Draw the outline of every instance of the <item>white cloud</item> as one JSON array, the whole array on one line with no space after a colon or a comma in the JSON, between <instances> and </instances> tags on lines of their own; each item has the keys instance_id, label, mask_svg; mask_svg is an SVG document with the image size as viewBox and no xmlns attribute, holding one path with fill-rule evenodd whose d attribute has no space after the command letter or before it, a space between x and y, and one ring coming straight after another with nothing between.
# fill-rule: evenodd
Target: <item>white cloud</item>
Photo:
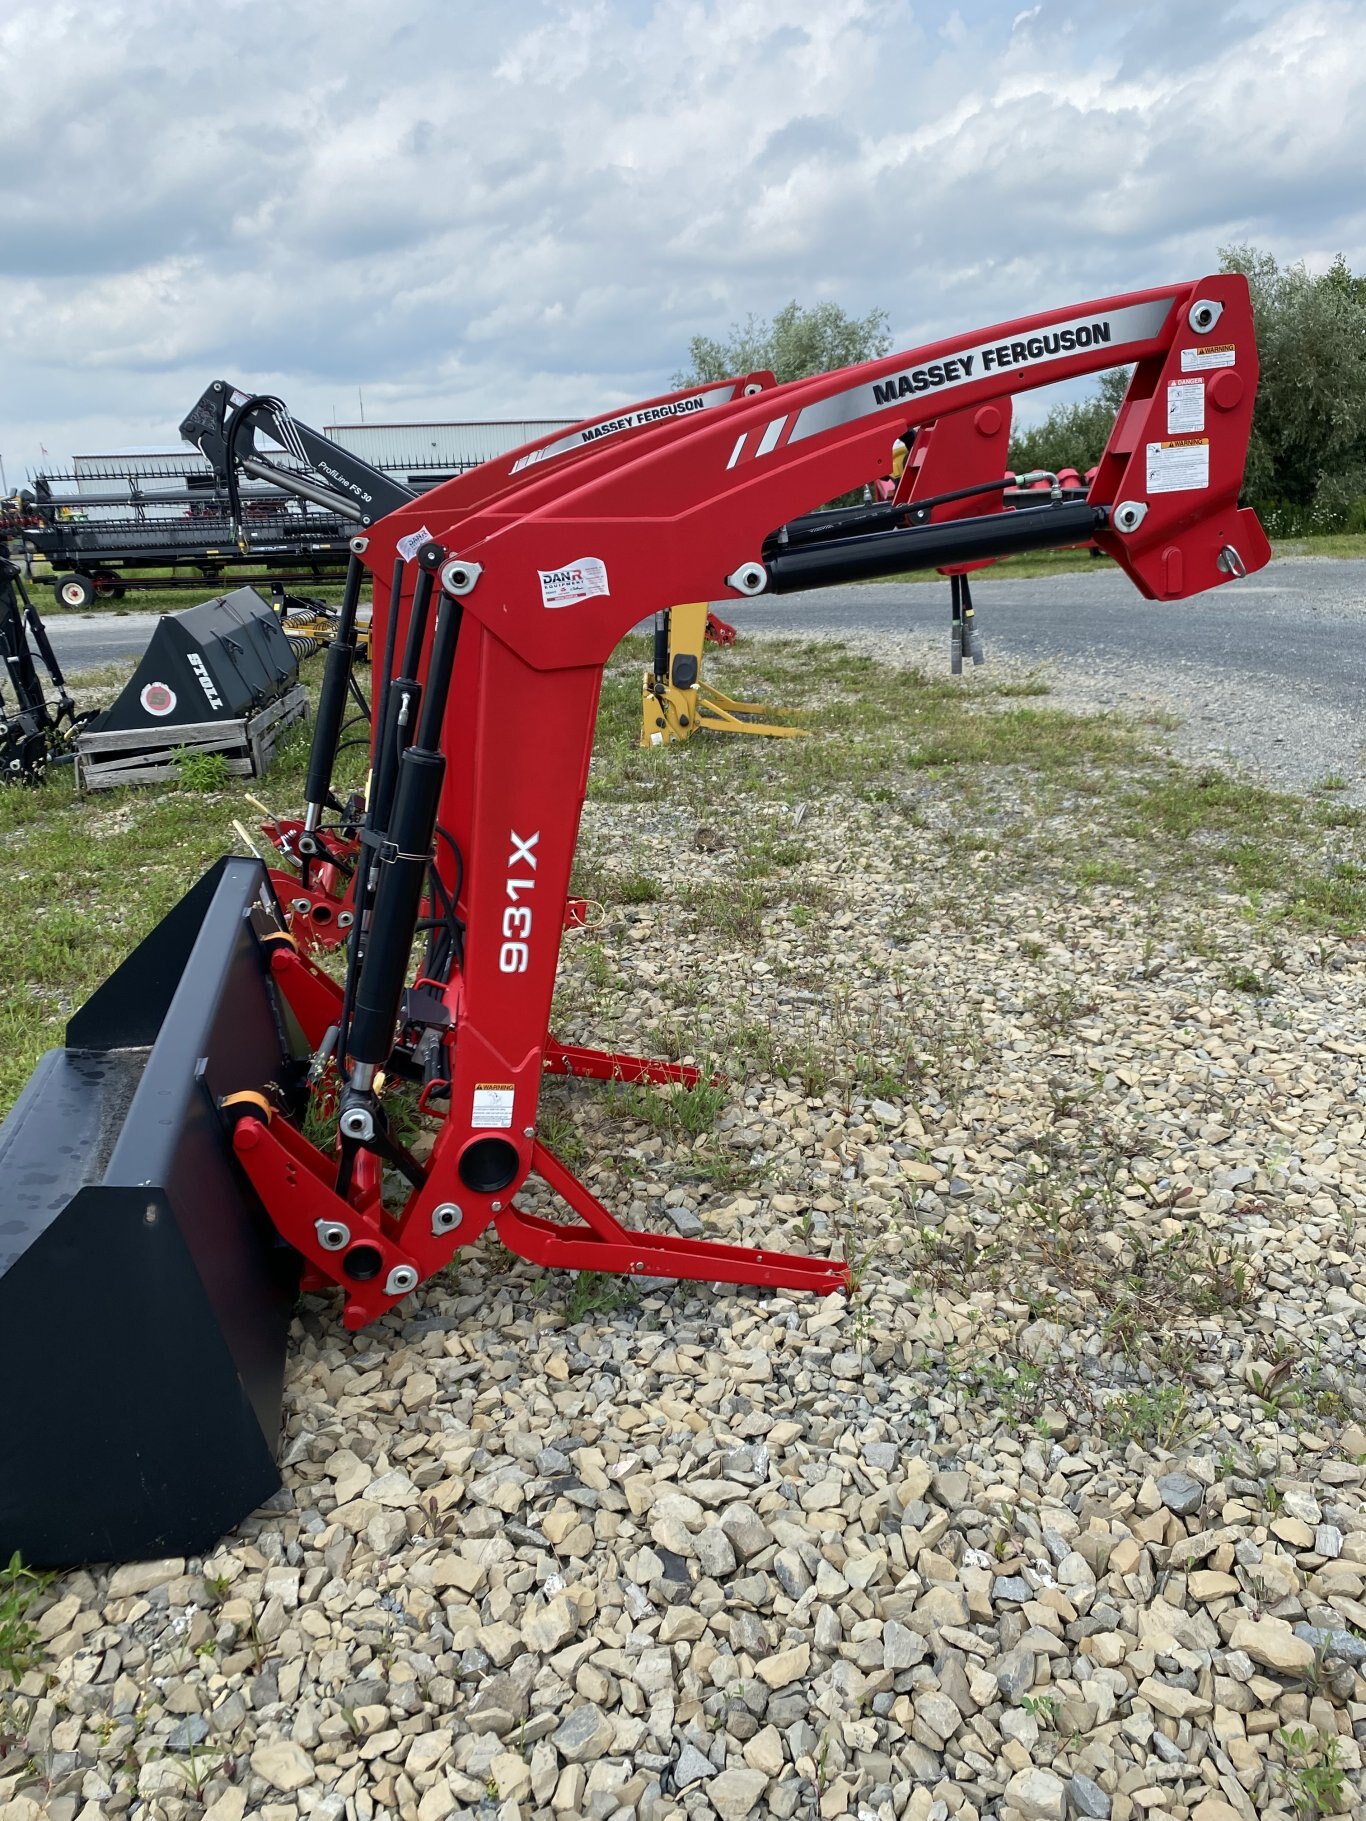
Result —
<instances>
[{"instance_id":1,"label":"white cloud","mask_svg":"<svg viewBox=\"0 0 1366 1821\"><path fill-rule=\"evenodd\" d=\"M0 20L0 160L10 177L0 293L0 445L11 477L39 451L165 440L210 377L276 390L313 422L352 412L359 385L371 416L569 415L658 390L684 358L689 337L786 302L833 297L854 313L885 306L900 343L1211 268L1219 243L1247 238L1285 257L1366 259L1366 212L1357 198L1366 157L1366 14L1347 0L1083 9L1055 0L1029 8L963 0L950 15L892 0L545 0L501 10L426 0L230 0L205 10L169 0L11 0Z\"/></svg>"}]
</instances>

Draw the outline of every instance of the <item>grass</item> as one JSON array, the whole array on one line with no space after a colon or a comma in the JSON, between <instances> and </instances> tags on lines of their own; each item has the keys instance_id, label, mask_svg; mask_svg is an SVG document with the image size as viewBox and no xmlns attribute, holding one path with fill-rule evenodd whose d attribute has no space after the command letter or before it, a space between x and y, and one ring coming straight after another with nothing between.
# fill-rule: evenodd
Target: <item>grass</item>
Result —
<instances>
[{"instance_id":1,"label":"grass","mask_svg":"<svg viewBox=\"0 0 1366 1821\"><path fill-rule=\"evenodd\" d=\"M1312 1821L1318 1817L1340 1812L1346 1783L1346 1772L1339 1762L1338 1738L1298 1728L1282 1728L1277 1736L1286 1753L1284 1781L1298 1815Z\"/></svg>"},{"instance_id":2,"label":"grass","mask_svg":"<svg viewBox=\"0 0 1366 1821\"><path fill-rule=\"evenodd\" d=\"M639 674L649 657L646 639L624 641L607 673L588 788L593 802L661 814L676 828L674 865L663 871L630 844L581 851L574 888L595 902L603 928L575 935L566 980L580 1014L632 994L618 925L638 915L665 916L712 955L751 955L771 927L801 936L791 982L821 1003L806 1032L778 1037L729 1016L706 1044L728 1055L733 1032L740 1058L809 1093L885 1095L918 1082L954 1098L978 1040L968 1018L950 1029L920 1008L906 979L873 1024L848 1013L830 934L841 896L804 812L835 794L864 806L876 839L917 850L931 842L966 880L1000 871L1041 885L1179 900L1193 930L1204 898L1232 894L1244 903L1251 932L1291 923L1333 938L1366 930L1366 873L1347 846L1361 817L1328 797L1290 798L1211 769L1193 770L1170 760L1141 720L1071 715L987 672L969 681L888 667L824 641L755 642L708 660L728 690L807 712L813 737L789 742L701 737L678 749L638 748ZM35 790L0 790L0 916L25 938L0 953L0 1109L8 1106L43 1048L59 1042L67 1016L215 857L237 844L231 821L254 822L240 787L194 769L176 790L129 789L78 799L67 771ZM884 911L894 978L898 947L931 928L972 930L976 916L961 886L917 898L893 894ZM293 809L302 797L307 730L288 736L269 777L252 788L274 808ZM686 1029L709 985L693 966L660 985ZM1233 991L1275 990L1263 963L1251 954L1223 958ZM1068 1031L1080 1007L1062 1003L1035 1010ZM705 864L696 864L694 835L706 828Z\"/></svg>"},{"instance_id":3,"label":"grass","mask_svg":"<svg viewBox=\"0 0 1366 1821\"><path fill-rule=\"evenodd\" d=\"M27 1614L51 1577L25 1567L16 1550L6 1567L0 1569L0 1680L7 1680L15 1688L36 1659L37 1629Z\"/></svg>"}]
</instances>

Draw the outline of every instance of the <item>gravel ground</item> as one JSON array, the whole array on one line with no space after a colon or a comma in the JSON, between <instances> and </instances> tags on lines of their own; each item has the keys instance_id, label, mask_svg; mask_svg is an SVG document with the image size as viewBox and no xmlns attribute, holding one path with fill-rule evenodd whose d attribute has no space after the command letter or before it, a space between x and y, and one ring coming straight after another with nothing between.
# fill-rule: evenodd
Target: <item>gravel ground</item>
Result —
<instances>
[{"instance_id":1,"label":"gravel ground","mask_svg":"<svg viewBox=\"0 0 1366 1821\"><path fill-rule=\"evenodd\" d=\"M1366 730L1360 714L1366 683L1366 563L1355 559L1279 558L1256 576L1180 605L1148 602L1108 563L1079 574L1019 579L1007 564L973 577L974 603L990 663L1041 669L1059 703L1086 711L1165 709L1181 719L1175 749L1192 760L1228 759L1279 788L1307 789L1328 774L1345 779L1347 801L1366 802ZM863 585L720 606L720 611L745 631L837 636L864 649L906 651L935 674L948 666L948 585L924 583Z\"/></svg>"},{"instance_id":2,"label":"gravel ground","mask_svg":"<svg viewBox=\"0 0 1366 1821\"><path fill-rule=\"evenodd\" d=\"M945 837L963 822L951 779L873 802L837 788L802 812L757 801L592 803L587 847L656 879L693 873L693 896L606 907L602 928L567 939L560 1037L728 1055L737 1083L713 1126L686 1100L555 1084L542 1129L608 1204L634 1221L749 1243L841 1252L855 1264L856 1293L819 1301L708 1287L569 1285L482 1244L388 1320L352 1336L322 1298L302 1305L287 1397L286 1492L204 1559L65 1573L35 1606L42 1656L0 1708L0 1821L243 1821L697 1817L1216 1821L1360 1810L1366 1719L1366 1025L1363 947L1248 923L1239 903L1040 885ZM757 830L788 842L772 884L737 886L736 849ZM1273 983L1255 994L1229 987L1233 964Z\"/></svg>"}]
</instances>

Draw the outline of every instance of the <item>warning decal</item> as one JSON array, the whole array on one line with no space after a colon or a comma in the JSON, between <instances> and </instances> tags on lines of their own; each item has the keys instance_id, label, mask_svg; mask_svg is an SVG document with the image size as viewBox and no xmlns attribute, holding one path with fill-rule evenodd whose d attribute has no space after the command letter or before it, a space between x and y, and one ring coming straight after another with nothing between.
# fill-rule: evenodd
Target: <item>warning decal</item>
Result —
<instances>
[{"instance_id":1,"label":"warning decal","mask_svg":"<svg viewBox=\"0 0 1366 1821\"><path fill-rule=\"evenodd\" d=\"M173 712L177 704L177 695L165 682L155 681L145 686L140 693L141 706L147 714L160 718Z\"/></svg>"},{"instance_id":2,"label":"warning decal","mask_svg":"<svg viewBox=\"0 0 1366 1821\"><path fill-rule=\"evenodd\" d=\"M1181 369L1185 373L1236 365L1236 345L1229 343L1181 349Z\"/></svg>"},{"instance_id":3,"label":"warning decal","mask_svg":"<svg viewBox=\"0 0 1366 1821\"><path fill-rule=\"evenodd\" d=\"M606 596L610 593L606 568L603 561L595 557L585 557L548 572L538 571L543 604L548 609L563 608L583 601L593 596Z\"/></svg>"},{"instance_id":4,"label":"warning decal","mask_svg":"<svg viewBox=\"0 0 1366 1821\"><path fill-rule=\"evenodd\" d=\"M1148 443L1146 447L1146 490L1151 494L1206 489L1209 484L1209 439L1205 437L1191 437L1176 440Z\"/></svg>"},{"instance_id":5,"label":"warning decal","mask_svg":"<svg viewBox=\"0 0 1366 1821\"><path fill-rule=\"evenodd\" d=\"M397 540L396 549L406 562L412 561L422 547L431 540L431 535L425 525L417 531Z\"/></svg>"},{"instance_id":6,"label":"warning decal","mask_svg":"<svg viewBox=\"0 0 1366 1821\"><path fill-rule=\"evenodd\" d=\"M1202 378L1195 378L1170 380L1167 392L1167 430L1169 435L1203 431L1205 427L1205 384Z\"/></svg>"},{"instance_id":7,"label":"warning decal","mask_svg":"<svg viewBox=\"0 0 1366 1821\"><path fill-rule=\"evenodd\" d=\"M509 1129L513 1119L514 1085L509 1083L495 1084L477 1084L473 1090L471 1120L471 1128L490 1129Z\"/></svg>"}]
</instances>

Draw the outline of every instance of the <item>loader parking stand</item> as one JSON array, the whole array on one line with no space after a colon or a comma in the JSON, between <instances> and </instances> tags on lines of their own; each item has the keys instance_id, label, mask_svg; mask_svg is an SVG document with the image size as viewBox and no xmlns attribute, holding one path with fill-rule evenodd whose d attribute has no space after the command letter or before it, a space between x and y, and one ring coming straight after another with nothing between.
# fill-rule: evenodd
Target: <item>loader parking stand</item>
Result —
<instances>
[{"instance_id":1,"label":"loader parking stand","mask_svg":"<svg viewBox=\"0 0 1366 1821\"><path fill-rule=\"evenodd\" d=\"M1258 372L1247 282L1223 275L1068 307L783 386L762 372L613 411L464 473L422 496L353 503L349 568L317 709L302 818L272 822L273 861L229 857L204 876L77 1013L0 1130L0 1377L22 1389L0 1434L0 1553L45 1566L204 1552L279 1487L279 1418L290 1307L297 1288L335 1292L337 1318L351 1331L377 1321L487 1233L524 1259L565 1269L830 1293L849 1285L848 1263L626 1228L541 1137L537 1102L545 1075L696 1085L695 1068L559 1044L549 1022L561 937L584 913L569 891L605 662L632 626L687 603L728 602L921 568L955 574L1011 553L1093 540L1151 600L1178 601L1264 566L1270 551L1256 516L1238 505ZM1133 366L1126 397L1091 485L1006 496L1000 436L1014 394L1121 365ZM334 782L365 591L373 595L371 769L365 793L342 798ZM1204 377L1207 425L1199 460L1165 461L1167 385L1215 328L1233 359ZM896 499L843 513L812 510L886 472L894 439L913 451ZM389 1116L396 1083L440 1121L430 1151L419 1159ZM534 1173L568 1206L567 1220L529 1214L516 1197ZM955 586L960 648L972 658L971 596ZM124 1342L106 1349L101 1308L118 1300ZM198 434L219 435L224 399L207 395Z\"/></svg>"}]
</instances>

